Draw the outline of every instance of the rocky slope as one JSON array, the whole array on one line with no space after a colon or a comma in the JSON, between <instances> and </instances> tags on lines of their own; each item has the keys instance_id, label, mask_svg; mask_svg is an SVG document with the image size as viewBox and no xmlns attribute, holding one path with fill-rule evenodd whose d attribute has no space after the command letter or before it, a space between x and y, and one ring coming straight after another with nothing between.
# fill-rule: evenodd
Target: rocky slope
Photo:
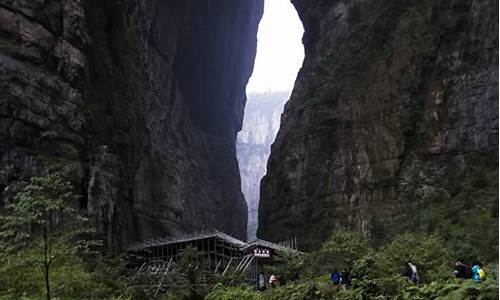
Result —
<instances>
[{"instance_id":1,"label":"rocky slope","mask_svg":"<svg viewBox=\"0 0 500 300\"><path fill-rule=\"evenodd\" d=\"M440 179L465 176L472 165L480 161L483 169L498 170L498 1L464 0L433 1L429 0L384 1L380 0L322 1L292 0L306 29L303 39L306 57L290 100L286 105L277 139L272 147L267 173L262 182L258 236L265 239L282 240L297 235L301 249L316 248L336 226L357 228L367 237L384 236L385 225L401 217L418 214L418 204L431 200L436 191L448 196L452 193ZM480 199L469 198L467 203L481 206ZM482 208L494 215L494 203ZM442 219L450 218L449 214L443 212ZM449 208L459 204L451 202Z\"/></svg>"},{"instance_id":2,"label":"rocky slope","mask_svg":"<svg viewBox=\"0 0 500 300\"><path fill-rule=\"evenodd\" d=\"M264 176L271 145L274 140L280 124L280 118L284 104L289 98L289 92L270 92L266 93L250 94L246 103L242 130L238 133L237 144L237 155L241 178L241 186L248 208L248 222L247 235L250 240L256 238L258 205L260 192L260 180Z\"/></svg>"},{"instance_id":3,"label":"rocky slope","mask_svg":"<svg viewBox=\"0 0 500 300\"><path fill-rule=\"evenodd\" d=\"M117 1L88 0L41 1L5 0L0 2L0 63L1 67L0 144L0 194L2 201L8 201L23 182L33 175L53 171L63 172L79 187L81 208L89 211L95 217L102 232L106 233L108 246L119 247L131 241L209 228L217 228L241 238L246 236L246 206L241 192L235 145L236 134L241 127L245 98L245 87L252 70L255 53L257 24L262 14L262 0L162 1L121 0Z\"/></svg>"}]
</instances>

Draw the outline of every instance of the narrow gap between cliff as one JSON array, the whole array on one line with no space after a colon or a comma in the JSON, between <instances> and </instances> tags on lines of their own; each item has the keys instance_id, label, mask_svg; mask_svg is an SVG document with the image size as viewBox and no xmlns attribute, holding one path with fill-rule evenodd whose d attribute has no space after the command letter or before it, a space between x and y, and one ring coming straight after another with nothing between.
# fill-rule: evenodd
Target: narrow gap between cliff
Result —
<instances>
[{"instance_id":1,"label":"narrow gap between cliff","mask_svg":"<svg viewBox=\"0 0 500 300\"><path fill-rule=\"evenodd\" d=\"M304 51L301 41L303 33L303 27L295 9L289 0L266 0L263 17L259 25L257 51L254 70L247 87L247 95L248 99L246 104L242 130L238 133L237 153L241 177L241 185L248 207L248 226L247 235L249 240L255 239L258 225L258 207L260 192L260 180L264 176L271 146L279 129L280 117L285 103L289 98L299 69L303 61Z\"/></svg>"}]
</instances>

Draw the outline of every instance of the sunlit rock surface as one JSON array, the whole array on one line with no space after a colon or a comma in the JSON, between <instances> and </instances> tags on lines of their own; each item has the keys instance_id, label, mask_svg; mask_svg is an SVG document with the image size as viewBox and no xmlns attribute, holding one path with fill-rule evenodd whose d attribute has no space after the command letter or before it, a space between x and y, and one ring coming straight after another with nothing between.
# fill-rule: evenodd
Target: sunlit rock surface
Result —
<instances>
[{"instance_id":1,"label":"sunlit rock surface","mask_svg":"<svg viewBox=\"0 0 500 300\"><path fill-rule=\"evenodd\" d=\"M256 236L258 206L260 190L260 181L265 173L267 161L269 154L271 145L274 140L279 127L281 115L284 103L288 100L290 92L271 92L267 93L250 94L246 104L242 131L238 132L237 147L237 154L241 177L241 186L248 208L248 238L253 240Z\"/></svg>"},{"instance_id":2,"label":"sunlit rock surface","mask_svg":"<svg viewBox=\"0 0 500 300\"><path fill-rule=\"evenodd\" d=\"M242 122L246 83L252 71L255 54L257 25L262 13L263 0L164 0L142 1L70 0L60 1L6 0L0 4L0 86L0 195L3 203L7 202L30 176L57 170L69 177L78 188L81 208L87 210L94 216L101 231L106 234L108 246L118 248L132 241L186 232L216 228L240 238L246 237L247 209L241 192L235 141Z\"/></svg>"},{"instance_id":3,"label":"sunlit rock surface","mask_svg":"<svg viewBox=\"0 0 500 300\"><path fill-rule=\"evenodd\" d=\"M498 2L477 0L417 1L326 1L292 0L304 25L305 60L290 100L285 108L281 126L268 163L268 171L262 182L258 234L260 238L277 241L297 236L300 249L316 249L334 227L343 226L359 229L367 238L373 235L377 224L383 224L394 217L393 213L405 202L416 203L425 199L425 195L434 189L440 178L465 169L471 156L482 156L492 161L483 168L498 168ZM416 213L410 209L403 213Z\"/></svg>"}]
</instances>

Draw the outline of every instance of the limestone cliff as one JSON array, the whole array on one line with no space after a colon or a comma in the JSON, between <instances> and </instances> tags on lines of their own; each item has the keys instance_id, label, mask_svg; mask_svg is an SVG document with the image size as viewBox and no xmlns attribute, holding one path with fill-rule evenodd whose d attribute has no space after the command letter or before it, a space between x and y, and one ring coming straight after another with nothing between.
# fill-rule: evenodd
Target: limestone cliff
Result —
<instances>
[{"instance_id":1,"label":"limestone cliff","mask_svg":"<svg viewBox=\"0 0 500 300\"><path fill-rule=\"evenodd\" d=\"M237 146L237 154L241 178L241 186L248 208L248 222L247 235L250 240L256 238L258 205L260 192L260 181L265 174L267 161L270 150L270 146L274 140L280 124L280 118L284 104L289 98L289 92L269 92L267 93L260 93L250 94L246 104L242 130L238 133Z\"/></svg>"},{"instance_id":2,"label":"limestone cliff","mask_svg":"<svg viewBox=\"0 0 500 300\"><path fill-rule=\"evenodd\" d=\"M479 160L485 169L498 170L498 1L464 0L433 1L429 0L388 1L384 0L292 0L306 29L304 35L305 59L290 100L286 105L277 139L272 147L267 173L262 182L259 212L258 237L275 241L297 236L301 249L316 248L336 226L356 228L369 238L378 235L380 227L400 217L419 214L417 204L430 200L429 195L440 189L444 195L454 194L440 183L440 179L465 176L469 167ZM494 198L493 202L483 208L494 215ZM471 198L464 203L472 203L482 200ZM441 218L451 218L450 214L442 212ZM449 203L449 208L463 203Z\"/></svg>"},{"instance_id":3,"label":"limestone cliff","mask_svg":"<svg viewBox=\"0 0 500 300\"><path fill-rule=\"evenodd\" d=\"M141 1L129 0L108 1L96 0L82 1L78 0L48 1L5 0L0 3L1 64L0 147L0 197L7 202L23 182L33 175L54 171L62 172L79 187L81 208L90 212L96 219L110 246L119 247L131 241L209 228L217 228L241 238L246 236L246 206L241 192L235 145L236 134L241 127L245 98L245 87L252 70L255 53L257 24L262 14L262 0L212 0L208 1L164 0Z\"/></svg>"}]
</instances>

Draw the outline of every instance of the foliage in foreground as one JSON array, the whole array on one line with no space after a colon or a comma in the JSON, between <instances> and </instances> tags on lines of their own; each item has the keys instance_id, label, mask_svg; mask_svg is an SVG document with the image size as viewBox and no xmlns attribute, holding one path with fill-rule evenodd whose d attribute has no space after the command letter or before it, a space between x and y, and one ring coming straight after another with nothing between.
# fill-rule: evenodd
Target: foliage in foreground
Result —
<instances>
[{"instance_id":1,"label":"foliage in foreground","mask_svg":"<svg viewBox=\"0 0 500 300\"><path fill-rule=\"evenodd\" d=\"M125 290L127 280L124 274L123 264L121 260L101 257L94 260L95 267L91 266L88 261L75 256L70 256L53 267L51 274L51 289L53 299L112 299L119 296L120 293ZM0 299L41 299L45 297L43 273L41 269L35 266L27 264L16 264L17 257L7 260L2 258L2 265L0 268Z\"/></svg>"},{"instance_id":2,"label":"foliage in foreground","mask_svg":"<svg viewBox=\"0 0 500 300\"><path fill-rule=\"evenodd\" d=\"M246 287L233 287L215 286L211 292L206 296L205 300L226 300L233 299L256 300L334 300L390 299L403 300L420 300L433 299L438 300L475 299L479 300L498 299L498 286L495 274L494 278L490 278L480 284L475 285L471 282L462 283L457 280L441 280L426 284L416 286L399 282L401 285L400 289L396 294L390 295L381 295L365 296L362 290L357 288L346 290L333 286L328 282L326 277L322 277L318 278L291 284L263 292L262 293Z\"/></svg>"},{"instance_id":3,"label":"foliage in foreground","mask_svg":"<svg viewBox=\"0 0 500 300\"><path fill-rule=\"evenodd\" d=\"M39 177L33 177L30 181L5 208L0 222L0 297L7 299L18 299L22 297L29 299L37 299L41 298L74 299L108 298L119 287L119 272L112 271L113 264L108 262L103 264L103 260L95 250L101 245L94 237L94 230L86 218L74 209L77 198L73 193L71 184L58 174ZM114 281L106 280L106 275L113 275Z\"/></svg>"},{"instance_id":4,"label":"foliage in foreground","mask_svg":"<svg viewBox=\"0 0 500 300\"><path fill-rule=\"evenodd\" d=\"M498 299L498 266L496 262L487 266L487 280L475 285L471 279L462 282L452 275L453 258L443 239L436 235L406 233L395 237L393 241L378 249L373 249L354 232L337 230L320 250L303 256L284 255L281 259L281 265L273 267L268 272L282 275L287 283L279 287L260 292L244 287L230 287L219 285L214 287L205 299L209 300L222 299L288 300L373 299L421 300L428 299L446 300L459 299ZM334 269L349 268L351 272L351 286L347 289L332 284L328 274ZM421 278L421 283L416 285L401 275L407 260L411 260L417 265ZM299 271L301 280L291 283L286 275ZM332 247L335 243L339 247Z\"/></svg>"},{"instance_id":5,"label":"foliage in foreground","mask_svg":"<svg viewBox=\"0 0 500 300\"><path fill-rule=\"evenodd\" d=\"M70 185L58 176L49 176L41 178L34 178L18 196L14 202L8 205L2 221L2 235L0 257L0 299L36 299L47 298L47 278L49 278L52 299L116 299L139 300L146 299L169 300L219 300L240 299L244 300L359 299L438 299L442 300L461 299L498 299L498 261L483 261L487 267L487 280L476 285L470 280L462 282L452 276L453 258L458 255L477 259L491 256L491 249L480 246L461 245L452 242L438 230L434 233L429 233L425 230L394 235L390 241L376 247L365 240L358 233L344 229L336 229L319 250L300 256L290 252L275 259L280 263L267 268L266 273L279 274L285 285L259 293L252 287L245 286L241 278L219 276L212 287L200 287L200 256L194 249L187 248L178 262L176 271L166 276L162 290L147 288L143 285L155 279L147 276L134 278L126 267L124 260L119 258L105 258L90 249L96 245L90 227L85 226L86 219L71 208L72 195ZM332 285L328 274L335 269L340 270L345 268L351 271L351 286L348 290ZM417 286L401 275L407 260L411 260L418 266L421 282ZM301 280L291 281L297 274Z\"/></svg>"}]
</instances>

